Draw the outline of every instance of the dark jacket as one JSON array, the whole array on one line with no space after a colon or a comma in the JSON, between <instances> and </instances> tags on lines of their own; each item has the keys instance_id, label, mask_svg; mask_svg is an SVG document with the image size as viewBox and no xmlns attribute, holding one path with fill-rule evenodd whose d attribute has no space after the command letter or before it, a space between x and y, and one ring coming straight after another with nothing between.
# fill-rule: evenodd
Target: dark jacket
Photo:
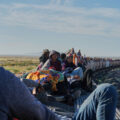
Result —
<instances>
[{"instance_id":1,"label":"dark jacket","mask_svg":"<svg viewBox=\"0 0 120 120\"><path fill-rule=\"evenodd\" d=\"M58 60L55 62L50 61L50 67L48 68L52 68L57 71L61 71L62 69L61 62Z\"/></svg>"},{"instance_id":2,"label":"dark jacket","mask_svg":"<svg viewBox=\"0 0 120 120\"><path fill-rule=\"evenodd\" d=\"M75 64L73 62L69 63L66 61L65 62L65 68L69 68L67 67L72 68L73 68L73 71L76 67Z\"/></svg>"},{"instance_id":3,"label":"dark jacket","mask_svg":"<svg viewBox=\"0 0 120 120\"><path fill-rule=\"evenodd\" d=\"M50 58L48 57L47 56L43 54L39 59L40 63L42 62L43 64Z\"/></svg>"},{"instance_id":4,"label":"dark jacket","mask_svg":"<svg viewBox=\"0 0 120 120\"><path fill-rule=\"evenodd\" d=\"M5 70L1 67L0 68L0 120L12 120L13 116L14 117L24 120L59 120L54 113L53 113L49 110L34 97L29 91L25 84L23 83L16 77L11 73L10 72Z\"/></svg>"}]
</instances>

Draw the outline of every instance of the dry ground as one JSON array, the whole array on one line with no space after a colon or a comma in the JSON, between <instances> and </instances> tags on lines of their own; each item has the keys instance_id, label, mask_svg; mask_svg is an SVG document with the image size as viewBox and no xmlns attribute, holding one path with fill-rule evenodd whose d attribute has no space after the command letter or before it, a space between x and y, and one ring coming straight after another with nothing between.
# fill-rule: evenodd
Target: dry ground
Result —
<instances>
[{"instance_id":1,"label":"dry ground","mask_svg":"<svg viewBox=\"0 0 120 120\"><path fill-rule=\"evenodd\" d=\"M27 57L17 56L19 57L15 56L0 56L0 66L1 66L15 74L20 74L30 71L34 69L36 69L37 65L38 67L39 61L38 57Z\"/></svg>"}]
</instances>

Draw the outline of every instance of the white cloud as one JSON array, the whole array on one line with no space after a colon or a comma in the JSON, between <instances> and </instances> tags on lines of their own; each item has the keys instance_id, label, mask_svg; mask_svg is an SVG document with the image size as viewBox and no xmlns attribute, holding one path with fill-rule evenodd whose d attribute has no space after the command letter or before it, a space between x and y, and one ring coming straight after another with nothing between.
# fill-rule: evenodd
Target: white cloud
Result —
<instances>
[{"instance_id":1,"label":"white cloud","mask_svg":"<svg viewBox=\"0 0 120 120\"><path fill-rule=\"evenodd\" d=\"M52 0L50 5L36 5L20 4L4 5L0 5L0 25L9 26L18 26L27 27L31 29L37 29L49 31L74 34L89 35L97 35L113 37L120 37L120 22L119 24L120 18L120 11L119 9L107 8L82 8L68 7L65 5L61 5L61 0ZM65 4L70 2L73 0L64 0Z\"/></svg>"},{"instance_id":2,"label":"white cloud","mask_svg":"<svg viewBox=\"0 0 120 120\"><path fill-rule=\"evenodd\" d=\"M60 5L62 0L51 0L51 4L55 4Z\"/></svg>"},{"instance_id":3,"label":"white cloud","mask_svg":"<svg viewBox=\"0 0 120 120\"><path fill-rule=\"evenodd\" d=\"M73 1L76 1L74 0L51 0L50 2L53 6L53 4L56 5L72 5Z\"/></svg>"}]
</instances>

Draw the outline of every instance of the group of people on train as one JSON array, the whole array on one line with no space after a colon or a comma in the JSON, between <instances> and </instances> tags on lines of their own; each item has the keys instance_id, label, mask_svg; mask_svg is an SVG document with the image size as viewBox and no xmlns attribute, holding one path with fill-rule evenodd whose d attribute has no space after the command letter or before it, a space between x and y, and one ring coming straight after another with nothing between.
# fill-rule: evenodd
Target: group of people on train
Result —
<instances>
[{"instance_id":1,"label":"group of people on train","mask_svg":"<svg viewBox=\"0 0 120 120\"><path fill-rule=\"evenodd\" d=\"M109 84L105 84L99 85L96 89L92 90L92 74L93 70L99 69L103 67L107 67L120 65L120 61L119 60L115 60L98 58L93 58L82 56L80 50L76 54L73 48L66 54L64 53L60 54L59 52L53 50L49 52L48 48L43 51L43 55L38 59L40 59L40 63L38 67L36 72L27 74L27 78L31 78L27 81L30 83L29 86L26 81L28 80L27 79L22 81L14 75L8 71L1 67L0 68L0 119L3 120L59 120L63 120L63 118L60 118L59 115L55 114L54 112L49 110L46 106L42 104L46 99L44 99L46 95L45 82L48 83L51 79L52 86L52 90L58 93L58 91L63 91L64 95L68 95L66 98L69 105L72 101L71 97L74 97L75 113L72 117L71 119L74 120L114 120L115 116L115 112L117 103L117 94L116 89L113 85ZM36 89L37 93L38 91L38 96L40 93L43 100L44 101L35 98L30 92L28 88L31 83L35 85L36 81L37 82L38 82ZM84 99L81 104L81 91L79 90L74 90L77 88L81 88L89 93ZM31 82L32 79L36 80L35 81L35 82ZM64 88L65 85L68 85L65 89ZM74 89L73 93L70 89ZM66 117L64 120L68 120ZM63 82L58 82L61 81Z\"/></svg>"}]
</instances>

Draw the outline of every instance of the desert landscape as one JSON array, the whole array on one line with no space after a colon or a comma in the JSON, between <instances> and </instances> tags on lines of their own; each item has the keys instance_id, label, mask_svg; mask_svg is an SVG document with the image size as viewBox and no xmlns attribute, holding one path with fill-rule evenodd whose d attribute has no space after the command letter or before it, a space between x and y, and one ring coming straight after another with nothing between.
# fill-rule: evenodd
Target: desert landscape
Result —
<instances>
[{"instance_id":1,"label":"desert landscape","mask_svg":"<svg viewBox=\"0 0 120 120\"><path fill-rule=\"evenodd\" d=\"M37 65L39 64L39 60L38 57L34 57L24 56L0 56L0 66L1 66L8 70L17 75L25 73L34 69L36 69Z\"/></svg>"}]
</instances>

